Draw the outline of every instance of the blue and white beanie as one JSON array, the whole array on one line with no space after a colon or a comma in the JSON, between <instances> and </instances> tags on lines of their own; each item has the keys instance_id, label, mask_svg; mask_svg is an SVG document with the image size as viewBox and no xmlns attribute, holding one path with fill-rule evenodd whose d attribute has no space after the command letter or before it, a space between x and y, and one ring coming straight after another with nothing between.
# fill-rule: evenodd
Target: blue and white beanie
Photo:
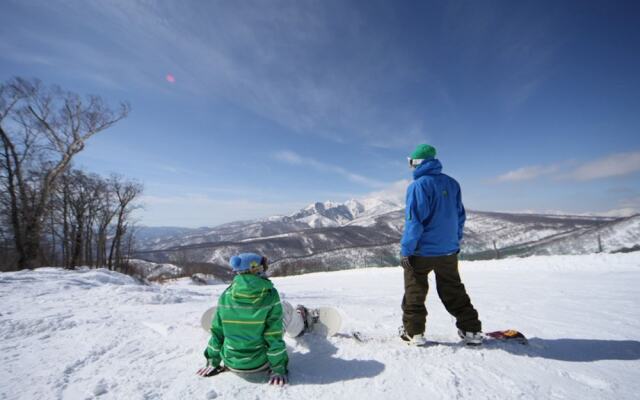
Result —
<instances>
[{"instance_id":1,"label":"blue and white beanie","mask_svg":"<svg viewBox=\"0 0 640 400\"><path fill-rule=\"evenodd\" d=\"M237 255L230 258L229 263L234 272L244 272L249 270L253 267L259 267L262 263L263 257L257 254L253 253L243 253L238 255Z\"/></svg>"}]
</instances>

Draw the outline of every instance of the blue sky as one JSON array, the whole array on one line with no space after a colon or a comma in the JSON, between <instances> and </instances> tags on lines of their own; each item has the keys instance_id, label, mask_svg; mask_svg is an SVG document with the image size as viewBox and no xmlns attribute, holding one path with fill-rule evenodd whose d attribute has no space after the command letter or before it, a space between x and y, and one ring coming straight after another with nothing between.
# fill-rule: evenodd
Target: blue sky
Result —
<instances>
[{"instance_id":1,"label":"blue sky","mask_svg":"<svg viewBox=\"0 0 640 400\"><path fill-rule=\"evenodd\" d=\"M340 201L378 191L411 176L405 159L418 142L434 144L445 171L460 181L466 206L471 209L508 211L559 210L578 213L640 208L640 7L638 2L608 1L551 2L339 1L227 1L153 2L17 1L3 1L0 17L0 80L16 76L34 77L82 93L98 94L113 102L127 100L133 113L118 125L92 138L75 164L101 174L116 172L145 183L144 209L138 217L146 225L209 226L234 220L289 213L313 201Z\"/></svg>"}]
</instances>

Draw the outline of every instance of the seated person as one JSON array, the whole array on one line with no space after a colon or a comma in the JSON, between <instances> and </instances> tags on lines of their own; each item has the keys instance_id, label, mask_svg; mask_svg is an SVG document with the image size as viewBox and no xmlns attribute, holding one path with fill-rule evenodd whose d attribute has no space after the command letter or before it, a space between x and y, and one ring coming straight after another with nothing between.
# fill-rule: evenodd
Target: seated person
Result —
<instances>
[{"instance_id":1,"label":"seated person","mask_svg":"<svg viewBox=\"0 0 640 400\"><path fill-rule=\"evenodd\" d=\"M288 303L280 300L279 293L265 274L268 267L266 258L253 253L244 253L230 258L230 264L236 275L232 283L220 296L211 327L212 336L204 353L207 362L206 366L198 371L199 376L213 376L227 369L237 372L248 373L270 370L269 384L284 386L288 381L288 356L283 336L285 332L291 337L301 336L312 323L313 317L303 305L295 308Z\"/></svg>"}]
</instances>

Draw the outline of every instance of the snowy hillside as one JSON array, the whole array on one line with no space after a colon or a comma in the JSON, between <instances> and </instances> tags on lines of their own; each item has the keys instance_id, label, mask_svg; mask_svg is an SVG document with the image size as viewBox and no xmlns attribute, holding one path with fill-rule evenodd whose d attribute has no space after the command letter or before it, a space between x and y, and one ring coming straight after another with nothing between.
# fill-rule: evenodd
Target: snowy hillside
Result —
<instances>
[{"instance_id":1,"label":"snowy hillside","mask_svg":"<svg viewBox=\"0 0 640 400\"><path fill-rule=\"evenodd\" d=\"M624 218L618 218L583 216L559 215L519 214L468 211L463 245L463 249L468 255L485 251L492 251L494 242L499 249L507 249L514 255L547 254L576 254L597 252L597 235L606 229L622 233L628 230L633 231L632 236L640 233L634 225L627 226L623 224L616 226L618 222L627 220L636 217ZM568 239L573 237L573 247L568 243L563 247L556 247L555 251L551 249L543 250L544 245ZM611 246L607 246L602 250L612 251L621 248L614 242L610 242ZM528 248L535 247L540 251L531 250L527 253L523 250L523 246ZM593 238L584 236L585 233L594 233Z\"/></svg>"},{"instance_id":2,"label":"snowy hillside","mask_svg":"<svg viewBox=\"0 0 640 400\"><path fill-rule=\"evenodd\" d=\"M327 339L311 336L289 341L291 385L283 389L245 381L231 373L204 379L194 375L203 362L202 352L208 338L199 325L200 314L213 303L226 285L197 286L184 279L170 285L143 286L130 277L103 270L73 272L53 268L0 274L0 337L0 399L313 399L549 399L635 399L640 389L637 372L640 367L640 314L636 292L640 282L640 253L582 256L546 256L494 261L462 262L461 273L486 330L516 327L530 336L530 346L502 345L474 349L458 346L453 322L436 297L435 286L429 295L427 337L444 343L424 348L410 348L394 336L401 319L402 271L398 268L354 270L273 279L277 288L294 304L339 306L345 318L341 333L359 330L372 339L364 343L340 336Z\"/></svg>"},{"instance_id":3,"label":"snowy hillside","mask_svg":"<svg viewBox=\"0 0 640 400\"><path fill-rule=\"evenodd\" d=\"M312 272L378 266L390 266L398 263L399 243L404 223L404 211L400 201L373 197L357 201L353 200L345 203L316 203L289 217L274 217L259 221L239 222L226 224L216 228L202 228L185 236L177 236L161 241L159 245L136 252L136 257L162 263L178 262L179 258L219 267L226 266L230 256L239 252L258 252L268 257L274 270L283 275L296 271ZM497 213L468 210L463 241L461 245L462 255L465 259L489 259L500 257L558 254L582 254L636 250L640 247L640 216L617 218L609 217Z\"/></svg>"},{"instance_id":4,"label":"snowy hillside","mask_svg":"<svg viewBox=\"0 0 640 400\"><path fill-rule=\"evenodd\" d=\"M128 264L131 269L131 275L136 276L150 280L157 280L174 278L181 275L182 269L176 265L170 264L159 264L137 259L128 259Z\"/></svg>"},{"instance_id":5,"label":"snowy hillside","mask_svg":"<svg viewBox=\"0 0 640 400\"><path fill-rule=\"evenodd\" d=\"M640 246L640 215L634 216L613 221L595 229L590 229L577 235L573 235L567 236L548 244L535 246L531 253L543 254L545 252L548 254L560 254L558 253L570 254L591 253L600 251L599 246L605 251L613 249L618 250L637 248Z\"/></svg>"},{"instance_id":6,"label":"snowy hillside","mask_svg":"<svg viewBox=\"0 0 640 400\"><path fill-rule=\"evenodd\" d=\"M219 242L232 242L275 237L288 233L293 233L315 228L333 228L347 225L370 226L375 224L376 218L394 211L401 210L404 206L398 198L374 196L358 200L354 199L341 203L327 201L314 203L288 216L273 216L257 220L231 222L212 228L199 228L195 229L177 228L173 231L168 228L141 228L137 246L141 249L169 249L182 246L188 246Z\"/></svg>"}]
</instances>

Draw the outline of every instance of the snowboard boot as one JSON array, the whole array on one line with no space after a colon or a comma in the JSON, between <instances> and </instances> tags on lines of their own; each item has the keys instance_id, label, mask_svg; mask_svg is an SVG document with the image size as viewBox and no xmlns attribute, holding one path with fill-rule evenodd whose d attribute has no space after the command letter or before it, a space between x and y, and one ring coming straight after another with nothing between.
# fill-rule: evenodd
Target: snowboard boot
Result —
<instances>
[{"instance_id":1,"label":"snowboard boot","mask_svg":"<svg viewBox=\"0 0 640 400\"><path fill-rule=\"evenodd\" d=\"M478 346L482 345L483 341L483 336L482 332L467 332L459 329L458 334L464 344L468 346Z\"/></svg>"},{"instance_id":2,"label":"snowboard boot","mask_svg":"<svg viewBox=\"0 0 640 400\"><path fill-rule=\"evenodd\" d=\"M299 336L300 336L307 332L311 332L313 330L313 326L319 319L319 314L317 309L309 309L301 305L296 305L296 311L301 317L304 323L304 329Z\"/></svg>"},{"instance_id":3,"label":"snowboard boot","mask_svg":"<svg viewBox=\"0 0 640 400\"><path fill-rule=\"evenodd\" d=\"M425 346L427 343L426 339L424 338L423 334L418 334L411 336L407 333L403 326L399 326L399 335L401 340L405 341L408 345L417 346Z\"/></svg>"}]
</instances>

